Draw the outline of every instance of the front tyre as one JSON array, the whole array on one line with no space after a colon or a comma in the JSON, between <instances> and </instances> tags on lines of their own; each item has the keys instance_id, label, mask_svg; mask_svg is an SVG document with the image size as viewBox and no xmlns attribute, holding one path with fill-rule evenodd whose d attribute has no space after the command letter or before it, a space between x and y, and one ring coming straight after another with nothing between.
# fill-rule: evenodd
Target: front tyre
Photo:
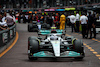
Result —
<instances>
[{"instance_id":1,"label":"front tyre","mask_svg":"<svg viewBox=\"0 0 100 67\"><path fill-rule=\"evenodd\" d=\"M76 60L81 60L85 57L75 57Z\"/></svg>"},{"instance_id":2,"label":"front tyre","mask_svg":"<svg viewBox=\"0 0 100 67\"><path fill-rule=\"evenodd\" d=\"M81 53L79 54L83 57L75 57L75 59L77 59L82 60L84 57L85 56L83 44L81 40L75 40L73 44L73 47L75 51L76 52Z\"/></svg>"},{"instance_id":3,"label":"front tyre","mask_svg":"<svg viewBox=\"0 0 100 67\"><path fill-rule=\"evenodd\" d=\"M28 57L30 61L31 60L37 60L39 58L35 57Z\"/></svg>"},{"instance_id":4,"label":"front tyre","mask_svg":"<svg viewBox=\"0 0 100 67\"><path fill-rule=\"evenodd\" d=\"M73 47L76 52L83 53L84 51L84 49L83 44L81 40L75 40L73 44Z\"/></svg>"},{"instance_id":5,"label":"front tyre","mask_svg":"<svg viewBox=\"0 0 100 67\"><path fill-rule=\"evenodd\" d=\"M29 60L37 60L37 57L34 57L33 54L39 52L39 39L38 41L35 37L31 37L27 40L29 40L28 47L28 56Z\"/></svg>"}]
</instances>

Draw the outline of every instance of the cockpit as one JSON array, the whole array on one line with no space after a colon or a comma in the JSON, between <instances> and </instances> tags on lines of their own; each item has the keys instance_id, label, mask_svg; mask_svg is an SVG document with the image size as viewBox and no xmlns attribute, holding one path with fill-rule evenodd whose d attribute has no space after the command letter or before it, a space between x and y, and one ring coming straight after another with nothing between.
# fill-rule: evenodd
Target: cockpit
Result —
<instances>
[{"instance_id":1,"label":"cockpit","mask_svg":"<svg viewBox=\"0 0 100 67\"><path fill-rule=\"evenodd\" d=\"M51 35L50 38L50 40L58 40L58 36L54 35Z\"/></svg>"}]
</instances>

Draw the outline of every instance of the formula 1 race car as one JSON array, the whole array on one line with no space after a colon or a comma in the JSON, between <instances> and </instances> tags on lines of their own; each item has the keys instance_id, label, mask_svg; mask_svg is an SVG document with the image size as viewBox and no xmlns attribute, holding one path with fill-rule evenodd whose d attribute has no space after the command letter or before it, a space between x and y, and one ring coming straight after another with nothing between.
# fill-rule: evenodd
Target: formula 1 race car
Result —
<instances>
[{"instance_id":1,"label":"formula 1 race car","mask_svg":"<svg viewBox=\"0 0 100 67\"><path fill-rule=\"evenodd\" d=\"M39 58L68 58L83 59L85 57L84 48L82 41L75 38L71 36L70 37L66 36L65 39L61 37L62 35L63 34L53 33L49 33L51 34L46 34L46 37L43 39L42 37L38 37L32 36L28 38L28 56L29 60L33 60Z\"/></svg>"},{"instance_id":2,"label":"formula 1 race car","mask_svg":"<svg viewBox=\"0 0 100 67\"><path fill-rule=\"evenodd\" d=\"M45 35L53 33L62 34L62 35L66 33L66 30L55 29L57 28L55 27L50 27L52 28L48 30L42 29L38 31L38 35Z\"/></svg>"},{"instance_id":3,"label":"formula 1 race car","mask_svg":"<svg viewBox=\"0 0 100 67\"><path fill-rule=\"evenodd\" d=\"M44 29L50 29L50 25L46 23L38 23L37 21L33 21L33 22L28 24L28 31L31 32L38 32L39 28Z\"/></svg>"}]
</instances>

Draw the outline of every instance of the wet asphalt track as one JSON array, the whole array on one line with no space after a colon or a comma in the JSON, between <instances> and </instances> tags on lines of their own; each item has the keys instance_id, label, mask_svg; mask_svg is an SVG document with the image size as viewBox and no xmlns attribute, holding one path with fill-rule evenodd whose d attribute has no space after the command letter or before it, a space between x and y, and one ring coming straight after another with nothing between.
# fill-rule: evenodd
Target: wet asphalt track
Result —
<instances>
[{"instance_id":1,"label":"wet asphalt track","mask_svg":"<svg viewBox=\"0 0 100 67\"><path fill-rule=\"evenodd\" d=\"M28 39L29 36L37 36L37 33L35 32L28 32L27 29L27 24L17 24L17 30L19 34L19 38L17 42L13 48L9 51L2 57L0 59L0 67L100 67L100 61L99 57L100 51L100 42L97 42L100 41L100 34L97 34L97 40L99 41L97 41L89 39L82 39L82 36L78 34L74 33L71 33L70 28L67 28L67 33L65 34L68 34L72 36L76 36L75 37L83 40L83 42L84 42L97 52L98 52L98 57L86 47L85 46L86 57L82 60L76 60L72 58L60 58L56 60L49 58L39 58L38 60L34 61L29 61L27 53L27 49Z\"/></svg>"}]
</instances>

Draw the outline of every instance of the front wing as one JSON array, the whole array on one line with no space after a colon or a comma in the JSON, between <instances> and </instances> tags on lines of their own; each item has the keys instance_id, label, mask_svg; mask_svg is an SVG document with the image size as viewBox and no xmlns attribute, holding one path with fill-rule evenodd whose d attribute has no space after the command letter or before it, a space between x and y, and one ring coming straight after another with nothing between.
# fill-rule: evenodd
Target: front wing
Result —
<instances>
[{"instance_id":1,"label":"front wing","mask_svg":"<svg viewBox=\"0 0 100 67\"><path fill-rule=\"evenodd\" d=\"M74 51L66 51L60 54L60 56L54 56L54 54L48 51L42 51L35 53L29 57L38 57L43 58L43 57L47 58L46 57L48 58L52 57L61 58L69 58L80 57L84 57L83 54L78 53Z\"/></svg>"}]
</instances>

